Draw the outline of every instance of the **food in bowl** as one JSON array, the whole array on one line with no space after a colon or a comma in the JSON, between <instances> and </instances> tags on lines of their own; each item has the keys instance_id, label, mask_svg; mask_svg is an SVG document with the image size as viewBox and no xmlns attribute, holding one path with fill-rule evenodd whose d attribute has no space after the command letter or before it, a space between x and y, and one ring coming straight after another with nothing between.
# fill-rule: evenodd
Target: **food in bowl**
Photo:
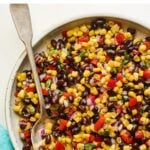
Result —
<instances>
[{"instance_id":1,"label":"food in bowl","mask_svg":"<svg viewBox=\"0 0 150 150\"><path fill-rule=\"evenodd\" d=\"M150 59L150 37L141 38L136 36L136 30L130 27L126 29L123 28L123 24L103 18L99 18L92 21L91 24L83 24L67 31L62 31L62 38L58 39L51 39L47 46L47 50L35 54L35 59L45 101L45 108L50 120L46 120L44 128L40 129L41 141L39 144L39 150L70 150L74 149L81 150L133 150L137 149L144 150L148 150L150 146ZM25 70L17 73L16 99L14 110L20 117L19 126L19 134L24 143L23 150L30 150L32 147L30 136L32 127L40 116L39 108L40 108L33 77L31 70Z\"/></svg>"}]
</instances>

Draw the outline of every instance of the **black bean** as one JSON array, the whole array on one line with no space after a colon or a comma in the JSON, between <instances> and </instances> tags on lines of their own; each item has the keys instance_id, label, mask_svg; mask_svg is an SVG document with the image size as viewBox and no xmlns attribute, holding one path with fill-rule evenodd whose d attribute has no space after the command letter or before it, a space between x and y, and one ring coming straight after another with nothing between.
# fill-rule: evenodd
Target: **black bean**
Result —
<instances>
[{"instance_id":1,"label":"black bean","mask_svg":"<svg viewBox=\"0 0 150 150\"><path fill-rule=\"evenodd\" d=\"M117 94L112 90L108 90L107 92L109 96L115 96Z\"/></svg>"},{"instance_id":2,"label":"black bean","mask_svg":"<svg viewBox=\"0 0 150 150\"><path fill-rule=\"evenodd\" d=\"M144 99L146 104L150 105L150 97L149 96L145 96Z\"/></svg>"},{"instance_id":3,"label":"black bean","mask_svg":"<svg viewBox=\"0 0 150 150\"><path fill-rule=\"evenodd\" d=\"M128 107L126 109L127 113L131 115L132 114L132 110Z\"/></svg>"},{"instance_id":4,"label":"black bean","mask_svg":"<svg viewBox=\"0 0 150 150\"><path fill-rule=\"evenodd\" d=\"M47 108L46 111L49 116L51 115L51 111L50 108Z\"/></svg>"},{"instance_id":5,"label":"black bean","mask_svg":"<svg viewBox=\"0 0 150 150\"><path fill-rule=\"evenodd\" d=\"M78 126L78 125L74 120L71 122L71 126L68 128L72 129L73 129L73 128Z\"/></svg>"},{"instance_id":6,"label":"black bean","mask_svg":"<svg viewBox=\"0 0 150 150\"><path fill-rule=\"evenodd\" d=\"M132 145L133 150L138 149L139 148L139 144L136 142L135 141Z\"/></svg>"},{"instance_id":7,"label":"black bean","mask_svg":"<svg viewBox=\"0 0 150 150\"><path fill-rule=\"evenodd\" d=\"M123 146L126 144L122 142L122 143L119 144L119 146L121 149L122 150L123 150Z\"/></svg>"},{"instance_id":8,"label":"black bean","mask_svg":"<svg viewBox=\"0 0 150 150\"><path fill-rule=\"evenodd\" d=\"M27 143L23 146L22 150L30 150L31 148L31 144Z\"/></svg>"},{"instance_id":9,"label":"black bean","mask_svg":"<svg viewBox=\"0 0 150 150\"><path fill-rule=\"evenodd\" d=\"M83 125L91 124L89 123L91 122L89 117L87 115L85 118L84 116L81 122Z\"/></svg>"},{"instance_id":10,"label":"black bean","mask_svg":"<svg viewBox=\"0 0 150 150\"><path fill-rule=\"evenodd\" d=\"M51 40L51 45L52 45L55 50L57 46L57 41L54 39Z\"/></svg>"},{"instance_id":11,"label":"black bean","mask_svg":"<svg viewBox=\"0 0 150 150\"><path fill-rule=\"evenodd\" d=\"M23 107L22 112L23 113L21 113L23 117L27 118L31 117L29 116L31 115L26 107Z\"/></svg>"},{"instance_id":12,"label":"black bean","mask_svg":"<svg viewBox=\"0 0 150 150\"><path fill-rule=\"evenodd\" d=\"M96 22L97 26L102 28L105 23L106 23L106 19L104 18L99 18L95 20L97 21Z\"/></svg>"},{"instance_id":13,"label":"black bean","mask_svg":"<svg viewBox=\"0 0 150 150\"><path fill-rule=\"evenodd\" d=\"M107 106L108 107L108 111L112 111L115 107L114 103L113 102L109 102Z\"/></svg>"},{"instance_id":14,"label":"black bean","mask_svg":"<svg viewBox=\"0 0 150 150\"><path fill-rule=\"evenodd\" d=\"M49 63L50 65L55 66L57 65L57 61L51 60Z\"/></svg>"},{"instance_id":15,"label":"black bean","mask_svg":"<svg viewBox=\"0 0 150 150\"><path fill-rule=\"evenodd\" d=\"M133 127L131 131L133 133L135 133L138 128L138 125L137 124L133 124Z\"/></svg>"},{"instance_id":16,"label":"black bean","mask_svg":"<svg viewBox=\"0 0 150 150\"><path fill-rule=\"evenodd\" d=\"M91 28L95 30L95 28L96 30L98 26L97 25L97 24L95 20L91 22Z\"/></svg>"},{"instance_id":17,"label":"black bean","mask_svg":"<svg viewBox=\"0 0 150 150\"><path fill-rule=\"evenodd\" d=\"M134 28L127 28L127 32L130 32L133 36L136 32L136 30Z\"/></svg>"},{"instance_id":18,"label":"black bean","mask_svg":"<svg viewBox=\"0 0 150 150\"><path fill-rule=\"evenodd\" d=\"M80 102L81 105L86 105L87 103L86 99L82 99Z\"/></svg>"},{"instance_id":19,"label":"black bean","mask_svg":"<svg viewBox=\"0 0 150 150\"><path fill-rule=\"evenodd\" d=\"M139 122L138 118L134 118L136 117L132 118L131 119L131 123L139 124L137 123Z\"/></svg>"},{"instance_id":20,"label":"black bean","mask_svg":"<svg viewBox=\"0 0 150 150\"><path fill-rule=\"evenodd\" d=\"M104 140L104 141L107 145L111 145L112 143L110 138L109 137L105 137Z\"/></svg>"},{"instance_id":21,"label":"black bean","mask_svg":"<svg viewBox=\"0 0 150 150\"><path fill-rule=\"evenodd\" d=\"M27 124L25 121L21 121L20 120L19 125L22 130L26 128Z\"/></svg>"},{"instance_id":22,"label":"black bean","mask_svg":"<svg viewBox=\"0 0 150 150\"><path fill-rule=\"evenodd\" d=\"M93 106L95 107L91 110L95 113L98 113L99 109L97 106Z\"/></svg>"},{"instance_id":23,"label":"black bean","mask_svg":"<svg viewBox=\"0 0 150 150\"><path fill-rule=\"evenodd\" d=\"M46 135L45 138L45 144L50 144L51 140L51 136L50 135Z\"/></svg>"},{"instance_id":24,"label":"black bean","mask_svg":"<svg viewBox=\"0 0 150 150\"><path fill-rule=\"evenodd\" d=\"M92 118L93 119L93 123L95 123L99 118L99 114L95 114Z\"/></svg>"},{"instance_id":25,"label":"black bean","mask_svg":"<svg viewBox=\"0 0 150 150\"><path fill-rule=\"evenodd\" d=\"M72 103L74 101L73 96L70 95L68 98L69 102Z\"/></svg>"},{"instance_id":26,"label":"black bean","mask_svg":"<svg viewBox=\"0 0 150 150\"><path fill-rule=\"evenodd\" d=\"M31 99L29 98L24 98L23 101L24 104L27 105L31 104Z\"/></svg>"},{"instance_id":27,"label":"black bean","mask_svg":"<svg viewBox=\"0 0 150 150\"><path fill-rule=\"evenodd\" d=\"M145 39L146 41L150 41L150 36L147 36Z\"/></svg>"},{"instance_id":28,"label":"black bean","mask_svg":"<svg viewBox=\"0 0 150 150\"><path fill-rule=\"evenodd\" d=\"M149 105L145 105L141 108L143 108L143 111L148 111L146 112L150 111L150 106Z\"/></svg>"},{"instance_id":29,"label":"black bean","mask_svg":"<svg viewBox=\"0 0 150 150\"><path fill-rule=\"evenodd\" d=\"M116 57L115 56L115 51L110 49L108 50L107 51L108 55L112 58Z\"/></svg>"},{"instance_id":30,"label":"black bean","mask_svg":"<svg viewBox=\"0 0 150 150\"><path fill-rule=\"evenodd\" d=\"M53 134L53 136L57 138L58 137L62 134L61 133L59 130L54 130L52 134Z\"/></svg>"},{"instance_id":31,"label":"black bean","mask_svg":"<svg viewBox=\"0 0 150 150\"><path fill-rule=\"evenodd\" d=\"M50 102L50 98L48 97L44 97L46 105L47 104L51 103Z\"/></svg>"},{"instance_id":32,"label":"black bean","mask_svg":"<svg viewBox=\"0 0 150 150\"><path fill-rule=\"evenodd\" d=\"M121 49L117 51L117 54L120 55L125 55L123 54L127 51L125 49Z\"/></svg>"},{"instance_id":33,"label":"black bean","mask_svg":"<svg viewBox=\"0 0 150 150\"><path fill-rule=\"evenodd\" d=\"M83 113L86 109L86 107L82 105L79 105L77 109Z\"/></svg>"},{"instance_id":34,"label":"black bean","mask_svg":"<svg viewBox=\"0 0 150 150\"><path fill-rule=\"evenodd\" d=\"M60 118L65 119L69 118L68 117L66 113L61 112L60 115L59 113Z\"/></svg>"},{"instance_id":35,"label":"black bean","mask_svg":"<svg viewBox=\"0 0 150 150\"><path fill-rule=\"evenodd\" d=\"M105 30L110 30L111 28L106 22L103 26L103 28L107 29Z\"/></svg>"},{"instance_id":36,"label":"black bean","mask_svg":"<svg viewBox=\"0 0 150 150\"><path fill-rule=\"evenodd\" d=\"M150 130L150 122L146 127L149 132Z\"/></svg>"},{"instance_id":37,"label":"black bean","mask_svg":"<svg viewBox=\"0 0 150 150\"><path fill-rule=\"evenodd\" d=\"M79 133L81 129L80 128L78 125L77 127L75 127L71 130L73 134L75 134Z\"/></svg>"},{"instance_id":38,"label":"black bean","mask_svg":"<svg viewBox=\"0 0 150 150\"><path fill-rule=\"evenodd\" d=\"M63 40L61 39L60 38L57 42L57 48L60 49L64 48L65 46L65 44Z\"/></svg>"}]
</instances>

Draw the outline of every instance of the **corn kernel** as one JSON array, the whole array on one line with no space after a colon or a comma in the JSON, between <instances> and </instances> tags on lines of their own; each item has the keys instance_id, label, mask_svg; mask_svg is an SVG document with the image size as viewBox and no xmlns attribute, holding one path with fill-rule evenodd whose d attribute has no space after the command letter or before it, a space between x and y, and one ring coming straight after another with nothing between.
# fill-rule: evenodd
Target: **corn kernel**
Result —
<instances>
[{"instance_id":1,"label":"corn kernel","mask_svg":"<svg viewBox=\"0 0 150 150\"><path fill-rule=\"evenodd\" d=\"M36 105L37 103L38 105L38 99L34 97L30 100Z\"/></svg>"},{"instance_id":2,"label":"corn kernel","mask_svg":"<svg viewBox=\"0 0 150 150\"><path fill-rule=\"evenodd\" d=\"M132 112L133 115L136 115L138 113L136 109L133 109Z\"/></svg>"},{"instance_id":3,"label":"corn kernel","mask_svg":"<svg viewBox=\"0 0 150 150\"><path fill-rule=\"evenodd\" d=\"M34 117L30 117L30 121L33 122L37 121L36 120L36 118Z\"/></svg>"},{"instance_id":4,"label":"corn kernel","mask_svg":"<svg viewBox=\"0 0 150 150\"><path fill-rule=\"evenodd\" d=\"M78 71L72 71L71 76L73 77L77 77L78 75Z\"/></svg>"},{"instance_id":5,"label":"corn kernel","mask_svg":"<svg viewBox=\"0 0 150 150\"><path fill-rule=\"evenodd\" d=\"M41 115L39 114L41 113L36 113L34 117L38 119L39 119Z\"/></svg>"},{"instance_id":6,"label":"corn kernel","mask_svg":"<svg viewBox=\"0 0 150 150\"><path fill-rule=\"evenodd\" d=\"M140 147L140 150L147 150L147 148L145 144L141 144L143 145L140 145L139 149Z\"/></svg>"},{"instance_id":7,"label":"corn kernel","mask_svg":"<svg viewBox=\"0 0 150 150\"><path fill-rule=\"evenodd\" d=\"M135 92L131 91L129 91L128 94L130 96L136 98L136 96Z\"/></svg>"},{"instance_id":8,"label":"corn kernel","mask_svg":"<svg viewBox=\"0 0 150 150\"><path fill-rule=\"evenodd\" d=\"M150 87L144 90L144 95L146 96L150 96Z\"/></svg>"},{"instance_id":9,"label":"corn kernel","mask_svg":"<svg viewBox=\"0 0 150 150\"><path fill-rule=\"evenodd\" d=\"M72 36L74 31L73 30L69 30L68 32L67 30L67 36L70 37Z\"/></svg>"},{"instance_id":10,"label":"corn kernel","mask_svg":"<svg viewBox=\"0 0 150 150\"><path fill-rule=\"evenodd\" d=\"M20 90L20 91L17 96L22 99L25 97L25 90Z\"/></svg>"},{"instance_id":11,"label":"corn kernel","mask_svg":"<svg viewBox=\"0 0 150 150\"><path fill-rule=\"evenodd\" d=\"M139 94L136 98L138 102L142 102L143 101L143 97L140 95Z\"/></svg>"},{"instance_id":12,"label":"corn kernel","mask_svg":"<svg viewBox=\"0 0 150 150\"><path fill-rule=\"evenodd\" d=\"M124 145L126 146L123 146L123 150L131 150L132 148L132 147L128 145Z\"/></svg>"},{"instance_id":13,"label":"corn kernel","mask_svg":"<svg viewBox=\"0 0 150 150\"><path fill-rule=\"evenodd\" d=\"M80 143L78 144L77 145L77 150L84 150L84 144Z\"/></svg>"},{"instance_id":14,"label":"corn kernel","mask_svg":"<svg viewBox=\"0 0 150 150\"><path fill-rule=\"evenodd\" d=\"M51 90L56 90L57 89L57 85L54 83L52 83L51 86Z\"/></svg>"},{"instance_id":15,"label":"corn kernel","mask_svg":"<svg viewBox=\"0 0 150 150\"><path fill-rule=\"evenodd\" d=\"M94 59L95 55L94 53L89 53L88 56L89 59Z\"/></svg>"},{"instance_id":16,"label":"corn kernel","mask_svg":"<svg viewBox=\"0 0 150 150\"><path fill-rule=\"evenodd\" d=\"M91 36L95 35L95 34L94 30L90 30L89 32L89 36Z\"/></svg>"},{"instance_id":17,"label":"corn kernel","mask_svg":"<svg viewBox=\"0 0 150 150\"><path fill-rule=\"evenodd\" d=\"M147 125L149 123L149 119L144 117L141 117L140 119L140 123L143 125Z\"/></svg>"},{"instance_id":18,"label":"corn kernel","mask_svg":"<svg viewBox=\"0 0 150 150\"><path fill-rule=\"evenodd\" d=\"M147 48L146 45L142 44L139 46L139 52L143 53Z\"/></svg>"},{"instance_id":19,"label":"corn kernel","mask_svg":"<svg viewBox=\"0 0 150 150\"><path fill-rule=\"evenodd\" d=\"M137 55L136 54L133 58L135 62L139 62L140 61L140 57Z\"/></svg>"},{"instance_id":20,"label":"corn kernel","mask_svg":"<svg viewBox=\"0 0 150 150\"><path fill-rule=\"evenodd\" d=\"M102 70L99 68L93 68L93 72L100 72Z\"/></svg>"},{"instance_id":21,"label":"corn kernel","mask_svg":"<svg viewBox=\"0 0 150 150\"><path fill-rule=\"evenodd\" d=\"M130 124L128 126L127 124L127 128L130 132L132 130L133 126L134 125Z\"/></svg>"},{"instance_id":22,"label":"corn kernel","mask_svg":"<svg viewBox=\"0 0 150 150\"><path fill-rule=\"evenodd\" d=\"M84 77L89 77L90 75L90 71L89 70L85 70L83 74Z\"/></svg>"},{"instance_id":23,"label":"corn kernel","mask_svg":"<svg viewBox=\"0 0 150 150\"><path fill-rule=\"evenodd\" d=\"M26 78L26 73L22 72L24 73L18 73L17 76L17 80L20 81L24 81Z\"/></svg>"},{"instance_id":24,"label":"corn kernel","mask_svg":"<svg viewBox=\"0 0 150 150\"><path fill-rule=\"evenodd\" d=\"M96 87L92 87L91 86L90 91L93 95L97 95L98 93L98 92Z\"/></svg>"}]
</instances>

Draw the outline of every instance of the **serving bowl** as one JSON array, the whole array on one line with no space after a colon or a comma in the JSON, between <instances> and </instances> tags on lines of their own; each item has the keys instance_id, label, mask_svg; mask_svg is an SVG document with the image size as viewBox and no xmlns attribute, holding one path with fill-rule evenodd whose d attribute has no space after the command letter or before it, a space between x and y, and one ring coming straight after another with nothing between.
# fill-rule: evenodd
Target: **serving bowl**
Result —
<instances>
[{"instance_id":1,"label":"serving bowl","mask_svg":"<svg viewBox=\"0 0 150 150\"><path fill-rule=\"evenodd\" d=\"M135 28L137 31L137 36L144 37L150 33L150 30L142 25L139 25L141 24L129 20L125 18L123 18L116 16L102 16L99 15L95 16L91 16L75 19L74 20L69 22L62 25L58 25L58 26L45 32L34 41L33 48L34 52L36 52L43 51L47 49L47 43L49 43L50 39L57 38L59 38L60 34L63 31L68 30L72 28L80 25L89 23L93 20L99 17L103 17L109 20L110 20L123 23L122 24L124 29L125 29L128 27ZM15 150L19 150L22 148L22 144L23 145L18 133L18 123L19 119L18 115L13 112L13 107L15 102L15 98L14 94L16 89L16 78L15 80L16 73L25 69L30 69L30 67L28 59L25 51L23 51L23 52L18 59L12 72L7 89L6 96L6 106L5 104L6 111L5 109L6 115L6 121L8 129L12 142L14 146Z\"/></svg>"}]
</instances>

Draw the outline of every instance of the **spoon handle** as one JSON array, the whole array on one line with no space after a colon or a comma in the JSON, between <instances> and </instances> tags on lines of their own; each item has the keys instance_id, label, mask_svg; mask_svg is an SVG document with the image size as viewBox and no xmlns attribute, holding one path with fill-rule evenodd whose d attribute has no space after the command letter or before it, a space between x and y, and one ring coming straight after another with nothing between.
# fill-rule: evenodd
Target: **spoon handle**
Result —
<instances>
[{"instance_id":1,"label":"spoon handle","mask_svg":"<svg viewBox=\"0 0 150 150\"><path fill-rule=\"evenodd\" d=\"M42 92L41 86L38 74L37 75L36 65L34 59L32 47L32 32L31 21L29 9L27 4L11 4L10 7L11 14L17 31L20 38L23 42L25 45L29 60L34 77L35 85L36 83L36 89L39 97L40 107L41 105L40 110L43 115L44 102L44 98Z\"/></svg>"}]
</instances>

